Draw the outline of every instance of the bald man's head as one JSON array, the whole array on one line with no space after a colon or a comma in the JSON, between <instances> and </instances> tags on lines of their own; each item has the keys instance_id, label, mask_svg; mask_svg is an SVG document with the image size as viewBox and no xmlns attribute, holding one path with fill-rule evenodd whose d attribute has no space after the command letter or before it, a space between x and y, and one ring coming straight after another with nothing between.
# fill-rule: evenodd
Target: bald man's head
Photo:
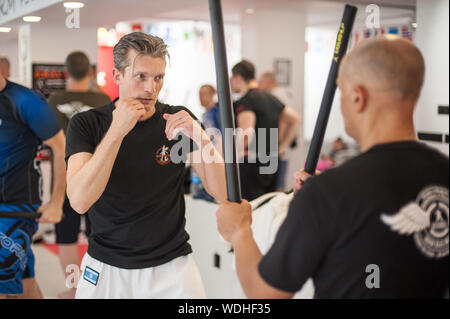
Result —
<instances>
[{"instance_id":1,"label":"bald man's head","mask_svg":"<svg viewBox=\"0 0 450 319\"><path fill-rule=\"evenodd\" d=\"M411 41L392 35L384 35L365 40L363 41L347 54L342 63L340 71L340 77L343 81L352 86L358 85L365 88L370 93L382 92L386 94L392 94L392 98L399 98L403 100L417 101L424 81L425 65L423 57L420 51Z\"/></svg>"},{"instance_id":2,"label":"bald man's head","mask_svg":"<svg viewBox=\"0 0 450 319\"><path fill-rule=\"evenodd\" d=\"M207 84L200 86L199 93L199 97L201 105L205 107L207 109L211 108L215 103L214 101L214 97L216 93L216 89L211 85Z\"/></svg>"},{"instance_id":3,"label":"bald man's head","mask_svg":"<svg viewBox=\"0 0 450 319\"><path fill-rule=\"evenodd\" d=\"M6 84L6 81L2 75L0 73L0 91L1 91L5 88Z\"/></svg>"},{"instance_id":4,"label":"bald man's head","mask_svg":"<svg viewBox=\"0 0 450 319\"><path fill-rule=\"evenodd\" d=\"M0 56L0 74L6 79L8 79L10 76L10 63L7 57L3 56Z\"/></svg>"},{"instance_id":5,"label":"bald man's head","mask_svg":"<svg viewBox=\"0 0 450 319\"><path fill-rule=\"evenodd\" d=\"M262 90L271 91L277 87L277 83L275 74L272 72L264 72L260 77L259 82L259 86Z\"/></svg>"}]
</instances>

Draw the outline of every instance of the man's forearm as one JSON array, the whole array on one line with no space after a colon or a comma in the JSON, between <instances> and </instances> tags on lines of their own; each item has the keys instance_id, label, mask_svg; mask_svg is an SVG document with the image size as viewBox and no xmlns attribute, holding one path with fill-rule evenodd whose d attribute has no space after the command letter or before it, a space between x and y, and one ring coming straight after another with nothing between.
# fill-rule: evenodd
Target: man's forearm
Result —
<instances>
[{"instance_id":1,"label":"man's forearm","mask_svg":"<svg viewBox=\"0 0 450 319\"><path fill-rule=\"evenodd\" d=\"M72 176L68 182L67 191L72 206L78 213L83 214L88 211L91 206L98 200L104 191L109 180L112 169L123 139L109 130L105 135L102 141L96 149L92 157Z\"/></svg>"},{"instance_id":2,"label":"man's forearm","mask_svg":"<svg viewBox=\"0 0 450 319\"><path fill-rule=\"evenodd\" d=\"M237 239L233 241L233 245L236 261L236 265L237 273L243 289L248 298L254 298L265 297L258 294L264 290L260 288L263 283L258 270L258 266L263 256L259 250L253 236L250 227L240 233Z\"/></svg>"},{"instance_id":3,"label":"man's forearm","mask_svg":"<svg viewBox=\"0 0 450 319\"><path fill-rule=\"evenodd\" d=\"M291 145L295 138L300 128L301 124L300 122L294 122L284 128L284 134L280 137L282 137L279 143L281 149L282 148L287 149Z\"/></svg>"},{"instance_id":4,"label":"man's forearm","mask_svg":"<svg viewBox=\"0 0 450 319\"><path fill-rule=\"evenodd\" d=\"M66 185L66 167L64 159L64 147L60 148L52 149L53 165L53 185L52 194L50 202L54 204L62 207L64 202L65 197Z\"/></svg>"},{"instance_id":5,"label":"man's forearm","mask_svg":"<svg viewBox=\"0 0 450 319\"><path fill-rule=\"evenodd\" d=\"M207 191L212 196L219 202L225 201L227 197L226 188L225 167L223 158L214 146L206 134L203 134L201 140L196 142L200 149L194 152L191 161L195 170L196 170L202 181L203 185ZM197 161L200 160L200 163Z\"/></svg>"}]
</instances>

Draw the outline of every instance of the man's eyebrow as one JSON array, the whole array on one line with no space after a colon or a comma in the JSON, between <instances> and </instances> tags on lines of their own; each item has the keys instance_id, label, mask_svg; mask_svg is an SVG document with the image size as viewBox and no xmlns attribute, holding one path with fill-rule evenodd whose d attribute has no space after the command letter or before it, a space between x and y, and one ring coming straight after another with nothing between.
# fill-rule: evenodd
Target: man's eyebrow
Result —
<instances>
[{"instance_id":1,"label":"man's eyebrow","mask_svg":"<svg viewBox=\"0 0 450 319\"><path fill-rule=\"evenodd\" d=\"M143 71L135 70L133 74L133 75L142 74L147 75L151 75L151 73L146 71ZM156 76L154 77L159 76L165 76L165 72L160 73L154 75Z\"/></svg>"}]
</instances>

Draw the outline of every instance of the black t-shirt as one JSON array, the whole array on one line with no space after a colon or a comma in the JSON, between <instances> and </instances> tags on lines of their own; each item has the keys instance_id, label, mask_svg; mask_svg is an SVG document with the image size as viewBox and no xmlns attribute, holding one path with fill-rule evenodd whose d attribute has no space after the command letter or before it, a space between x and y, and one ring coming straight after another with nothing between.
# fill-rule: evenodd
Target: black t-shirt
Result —
<instances>
[{"instance_id":1,"label":"black t-shirt","mask_svg":"<svg viewBox=\"0 0 450 319\"><path fill-rule=\"evenodd\" d=\"M138 122L134 128L123 140L105 190L99 199L89 210L89 216L92 224L88 252L92 257L112 266L128 269L139 269L161 265L177 257L192 253L191 247L188 243L189 236L185 230L185 206L183 190L185 163L176 163L171 159L170 150L178 140L169 141L165 134L166 120L161 116L165 113L173 114L185 109L195 118L186 108L179 106L171 106L157 102L155 114L146 121ZM70 121L67 134L66 160L72 155L81 152L93 153L111 125L114 103L77 114ZM192 149L194 146L192 141L184 137L187 147Z\"/></svg>"},{"instance_id":2,"label":"black t-shirt","mask_svg":"<svg viewBox=\"0 0 450 319\"><path fill-rule=\"evenodd\" d=\"M65 92L56 92L49 97L48 102L57 117L59 123L65 132L66 132L68 124L71 118L78 113L89 110L93 108L103 106L111 102L110 98L105 94L91 91L85 92L63 91Z\"/></svg>"},{"instance_id":3,"label":"black t-shirt","mask_svg":"<svg viewBox=\"0 0 450 319\"><path fill-rule=\"evenodd\" d=\"M280 116L285 106L284 104L271 94L265 91L260 91L256 89L250 89L243 97L234 103L235 115L236 113L236 120L240 112L246 111L250 111L254 113L256 118L255 129L255 137L249 147L250 150L256 150L258 155L256 159L252 161L252 151L249 155L244 157L244 162L240 164L242 197L248 200L252 200L266 193L275 191L277 182L276 173L270 174L261 174L261 168L269 166L268 157L272 161L278 161L278 153L276 145L278 145L278 131L272 132L272 144L271 141L271 129L278 129ZM260 149L259 139L262 138L261 133L265 134L265 138L266 142L260 144L265 146L264 150ZM260 157L261 153L266 155L264 160Z\"/></svg>"},{"instance_id":4,"label":"black t-shirt","mask_svg":"<svg viewBox=\"0 0 450 319\"><path fill-rule=\"evenodd\" d=\"M257 151L259 146L257 143L259 135L261 129L265 130L266 136L266 146L265 153L269 155L270 145L270 139L268 138L270 133L270 128L278 129L280 116L285 106L285 105L274 96L268 92L255 89L250 89L245 95L234 103L235 115L236 113L236 120L240 112L246 111L250 111L254 113L256 117L255 131L256 137L252 142L256 147ZM272 150L277 153L273 146L272 144Z\"/></svg>"},{"instance_id":5,"label":"black t-shirt","mask_svg":"<svg viewBox=\"0 0 450 319\"><path fill-rule=\"evenodd\" d=\"M282 290L293 292L298 291L308 278L313 278L316 298L442 298L449 284L449 212L448 208L449 160L443 155L423 144L416 142L400 142L374 146L368 151L337 168L328 171L307 181L292 201L287 218L279 230L274 244L259 265L259 272L268 283Z\"/></svg>"}]
</instances>

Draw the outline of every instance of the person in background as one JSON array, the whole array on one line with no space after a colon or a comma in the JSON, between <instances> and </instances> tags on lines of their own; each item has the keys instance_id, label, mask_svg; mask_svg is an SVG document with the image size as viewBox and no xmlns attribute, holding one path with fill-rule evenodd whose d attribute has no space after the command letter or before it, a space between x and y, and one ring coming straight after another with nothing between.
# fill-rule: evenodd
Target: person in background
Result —
<instances>
[{"instance_id":1,"label":"person in background","mask_svg":"<svg viewBox=\"0 0 450 319\"><path fill-rule=\"evenodd\" d=\"M64 160L64 154L65 140L64 135L53 112L43 98L31 90L15 83L8 81L0 73L0 211L7 212L41 212L39 222L48 223L57 223L61 220L65 189L66 166ZM34 220L22 218L0 218L0 285L0 299L11 298L42 298L42 294L35 279L34 266L34 256L31 248L32 236L37 230L38 223ZM50 201L42 204L42 180L40 166L36 158L37 153L43 144L52 150L53 166L52 194Z\"/></svg>"},{"instance_id":2,"label":"person in background","mask_svg":"<svg viewBox=\"0 0 450 319\"><path fill-rule=\"evenodd\" d=\"M347 145L344 142L342 138L338 137L337 139L333 141L333 144L332 149L329 155L329 158L334 161L336 160L336 155L340 152L347 149Z\"/></svg>"},{"instance_id":3,"label":"person in background","mask_svg":"<svg viewBox=\"0 0 450 319\"><path fill-rule=\"evenodd\" d=\"M62 128L66 132L69 121L75 115L81 112L89 110L93 108L105 105L111 102L108 96L103 93L93 92L90 89L93 78L93 70L89 60L86 54L76 50L68 55L65 62L66 70L66 91L54 93L50 96L48 102L57 117ZM80 255L79 257L78 241L82 216L75 212L70 205L69 201L66 196L63 208L63 217L61 222L55 225L56 239L56 243L59 244L59 257L61 265L67 277L73 272L68 271L68 265L79 265ZM73 287L57 296L63 299L73 299L77 289ZM90 225L88 214L85 214L85 232L87 237L89 235Z\"/></svg>"},{"instance_id":4,"label":"person in background","mask_svg":"<svg viewBox=\"0 0 450 319\"><path fill-rule=\"evenodd\" d=\"M244 59L233 67L230 82L232 93L239 93L242 97L233 104L236 118L236 126L239 130L237 136L238 155L240 159L240 169L241 189L243 198L251 200L270 192L276 191L279 160L279 156L284 154L293 141L300 127L301 119L297 113L289 106L285 105L270 93L254 88L255 78L255 66L250 62ZM279 127L280 123L286 128L281 140L279 132L276 141L277 145L271 141L271 132ZM273 170L273 163L277 166Z\"/></svg>"},{"instance_id":5,"label":"person in background","mask_svg":"<svg viewBox=\"0 0 450 319\"><path fill-rule=\"evenodd\" d=\"M205 84L200 87L199 92L199 98L201 105L205 108L205 112L202 117L202 123L208 135L220 154L222 154L222 149L220 131L220 124L218 104L215 99L217 92L213 86L209 84ZM214 198L206 191L197 175L193 171L191 179L193 198L196 199L203 199L210 202L215 202Z\"/></svg>"},{"instance_id":6,"label":"person in background","mask_svg":"<svg viewBox=\"0 0 450 319\"><path fill-rule=\"evenodd\" d=\"M2 75L5 80L9 79L10 77L10 64L9 59L5 56L0 56L0 75Z\"/></svg>"},{"instance_id":7,"label":"person in background","mask_svg":"<svg viewBox=\"0 0 450 319\"><path fill-rule=\"evenodd\" d=\"M318 162L317 167L316 169L320 171L324 171L333 167L336 166L336 158L339 154L348 149L347 145L346 145L341 137L338 137L333 141L332 145L332 149L329 154L329 155L322 153Z\"/></svg>"},{"instance_id":8,"label":"person in background","mask_svg":"<svg viewBox=\"0 0 450 319\"><path fill-rule=\"evenodd\" d=\"M280 100L282 103L287 104L290 99L279 89L276 78L275 74L272 72L264 72L260 77L258 83L259 89L270 93ZM277 191L281 192L285 191L285 180L288 164L287 155L287 153L280 154L279 168L277 180ZM279 144L284 138L284 134L286 134L286 126L284 122L280 120L279 127ZM296 137L293 142L290 146L290 148L294 148L296 145ZM301 117L297 114L300 119L301 121Z\"/></svg>"},{"instance_id":9,"label":"person in background","mask_svg":"<svg viewBox=\"0 0 450 319\"><path fill-rule=\"evenodd\" d=\"M202 123L205 129L211 128L215 128L220 130L220 125L218 104L215 100L215 98L217 91L212 85L206 84L200 87L199 92L199 97L201 105L205 108L205 112L202 117Z\"/></svg>"}]
</instances>

